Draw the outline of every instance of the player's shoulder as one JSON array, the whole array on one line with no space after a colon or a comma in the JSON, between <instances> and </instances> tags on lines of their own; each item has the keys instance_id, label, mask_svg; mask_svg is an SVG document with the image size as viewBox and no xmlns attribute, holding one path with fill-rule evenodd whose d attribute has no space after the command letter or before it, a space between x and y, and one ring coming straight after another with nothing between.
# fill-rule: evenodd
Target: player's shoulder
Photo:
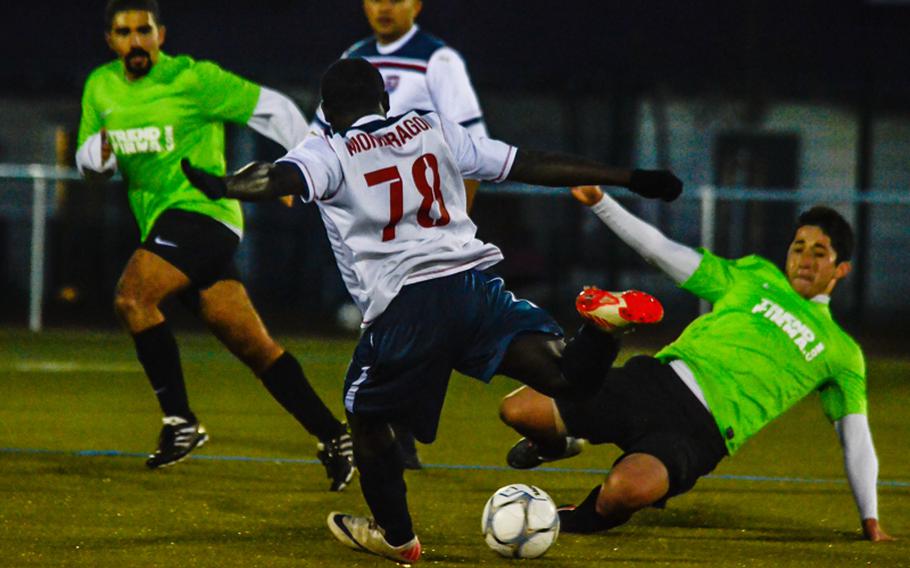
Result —
<instances>
[{"instance_id":1,"label":"player's shoulder","mask_svg":"<svg viewBox=\"0 0 910 568\"><path fill-rule=\"evenodd\" d=\"M364 57L370 57L380 55L376 47L376 41L374 37L370 36L356 42L344 51L341 58Z\"/></svg>"},{"instance_id":2,"label":"player's shoulder","mask_svg":"<svg viewBox=\"0 0 910 568\"><path fill-rule=\"evenodd\" d=\"M410 40L409 40L396 51L394 53L388 54L397 57L427 61L439 50L447 47L446 42L435 36L419 28Z\"/></svg>"},{"instance_id":3,"label":"player's shoulder","mask_svg":"<svg viewBox=\"0 0 910 568\"><path fill-rule=\"evenodd\" d=\"M731 260L731 263L735 266L742 269L751 270L776 269L773 263L763 257L756 255L749 255Z\"/></svg>"},{"instance_id":4,"label":"player's shoulder","mask_svg":"<svg viewBox=\"0 0 910 568\"><path fill-rule=\"evenodd\" d=\"M763 279L768 279L786 281L786 277L779 267L771 261L759 255L752 254L729 261L732 266L741 271L754 274Z\"/></svg>"},{"instance_id":5,"label":"player's shoulder","mask_svg":"<svg viewBox=\"0 0 910 568\"><path fill-rule=\"evenodd\" d=\"M122 74L123 66L119 59L117 59L101 65L93 69L86 78L86 86L95 85L115 78Z\"/></svg>"},{"instance_id":6,"label":"player's shoulder","mask_svg":"<svg viewBox=\"0 0 910 568\"><path fill-rule=\"evenodd\" d=\"M177 55L169 58L166 67L167 71L175 76L186 73L197 75L205 75L215 73L224 72L223 68L217 63L213 61L204 59L198 60L188 55Z\"/></svg>"}]
</instances>

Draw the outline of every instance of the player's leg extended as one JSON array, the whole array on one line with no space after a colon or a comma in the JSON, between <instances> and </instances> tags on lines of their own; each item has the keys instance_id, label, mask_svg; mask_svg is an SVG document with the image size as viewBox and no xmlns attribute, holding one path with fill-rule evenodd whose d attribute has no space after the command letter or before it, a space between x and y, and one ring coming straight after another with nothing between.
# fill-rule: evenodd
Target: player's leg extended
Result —
<instances>
[{"instance_id":1,"label":"player's leg extended","mask_svg":"<svg viewBox=\"0 0 910 568\"><path fill-rule=\"evenodd\" d=\"M634 453L626 456L613 467L602 485L595 487L584 501L576 507L560 509L560 530L569 533L592 533L616 527L628 521L634 513L657 502L666 495L669 489L669 475L666 466L657 458L651 455L642 453Z\"/></svg>"},{"instance_id":2,"label":"player's leg extended","mask_svg":"<svg viewBox=\"0 0 910 568\"><path fill-rule=\"evenodd\" d=\"M505 397L500 406L500 419L520 434L537 445L545 455L557 455L565 451L566 430L552 398L542 394L529 387L521 387Z\"/></svg>"},{"instance_id":3,"label":"player's leg extended","mask_svg":"<svg viewBox=\"0 0 910 568\"><path fill-rule=\"evenodd\" d=\"M619 349L619 341L612 335L585 324L568 343L540 334L525 334L517 336L510 345L498 372L518 379L536 389L542 386L551 395L580 397L596 392L612 366ZM523 469L532 468L549 461L571 457L582 451L582 441L567 435L552 398L532 389L520 389L504 399L500 411L501 419L525 437L517 442L508 452L507 461L512 468Z\"/></svg>"},{"instance_id":4,"label":"player's leg extended","mask_svg":"<svg viewBox=\"0 0 910 568\"><path fill-rule=\"evenodd\" d=\"M242 283L232 279L224 279L200 292L200 315L219 340L260 378L270 394L312 434L320 440L323 462L332 481L331 489L337 491L345 488L353 474L351 441L344 425L337 420L312 388L296 358L272 339L252 303Z\"/></svg>"}]
</instances>

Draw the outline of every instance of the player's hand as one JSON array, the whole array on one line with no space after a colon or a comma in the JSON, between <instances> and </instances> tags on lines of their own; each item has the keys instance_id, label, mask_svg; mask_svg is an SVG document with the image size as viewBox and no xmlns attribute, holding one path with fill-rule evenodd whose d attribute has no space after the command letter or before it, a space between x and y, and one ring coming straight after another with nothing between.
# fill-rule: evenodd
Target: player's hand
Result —
<instances>
[{"instance_id":1,"label":"player's hand","mask_svg":"<svg viewBox=\"0 0 910 568\"><path fill-rule=\"evenodd\" d=\"M599 202L603 197L603 192L599 186L593 185L587 186L578 186L571 189L572 194L575 199L584 205L590 207Z\"/></svg>"},{"instance_id":2,"label":"player's hand","mask_svg":"<svg viewBox=\"0 0 910 568\"><path fill-rule=\"evenodd\" d=\"M101 143L101 163L106 164L110 157L112 153L112 147L109 140L106 128L102 128L100 131Z\"/></svg>"},{"instance_id":3,"label":"player's hand","mask_svg":"<svg viewBox=\"0 0 910 568\"><path fill-rule=\"evenodd\" d=\"M219 199L225 197L227 191L227 187L223 177L214 175L192 165L188 158L182 158L180 164L183 171L190 183L204 193L210 199Z\"/></svg>"},{"instance_id":4,"label":"player's hand","mask_svg":"<svg viewBox=\"0 0 910 568\"><path fill-rule=\"evenodd\" d=\"M866 539L872 542L883 542L894 541L895 539L886 533L879 524L877 519L864 519L862 522L863 534Z\"/></svg>"},{"instance_id":5,"label":"player's hand","mask_svg":"<svg viewBox=\"0 0 910 568\"><path fill-rule=\"evenodd\" d=\"M635 169L632 173L630 182L628 187L633 192L648 198L657 198L669 202L674 200L682 193L682 182L672 173L666 170L647 170Z\"/></svg>"}]
</instances>

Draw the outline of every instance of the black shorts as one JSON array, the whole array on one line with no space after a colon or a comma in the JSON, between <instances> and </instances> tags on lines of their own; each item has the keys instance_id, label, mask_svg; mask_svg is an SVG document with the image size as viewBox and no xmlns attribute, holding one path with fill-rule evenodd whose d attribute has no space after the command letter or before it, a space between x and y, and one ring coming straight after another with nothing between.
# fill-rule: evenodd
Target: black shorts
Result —
<instances>
[{"instance_id":1,"label":"black shorts","mask_svg":"<svg viewBox=\"0 0 910 568\"><path fill-rule=\"evenodd\" d=\"M718 427L712 416L670 366L648 356L639 356L631 359L622 367L611 370L599 391L589 398L578 400L558 399L556 403L568 433L573 436L586 439L593 444L614 443L625 452L616 462L630 454L642 453L654 456L666 466L669 474L669 492L658 504L659 507L667 498L689 491L701 476L710 473L727 454L727 449Z\"/></svg>"},{"instance_id":2,"label":"black shorts","mask_svg":"<svg viewBox=\"0 0 910 568\"><path fill-rule=\"evenodd\" d=\"M203 290L222 280L240 280L239 272L234 262L234 255L239 244L239 236L220 222L206 215L175 209L170 209L161 214L155 222L149 234L140 247L162 258L185 274L190 279L193 288Z\"/></svg>"}]
</instances>

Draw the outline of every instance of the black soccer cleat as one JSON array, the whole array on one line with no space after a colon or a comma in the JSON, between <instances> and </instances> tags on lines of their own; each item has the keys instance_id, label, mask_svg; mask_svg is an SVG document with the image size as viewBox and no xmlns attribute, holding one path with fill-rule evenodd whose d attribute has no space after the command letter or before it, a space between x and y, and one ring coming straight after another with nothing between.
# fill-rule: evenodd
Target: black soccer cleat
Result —
<instances>
[{"instance_id":1,"label":"black soccer cleat","mask_svg":"<svg viewBox=\"0 0 910 568\"><path fill-rule=\"evenodd\" d=\"M545 456L541 454L539 446L532 441L526 438L520 439L509 451L507 455L506 460L509 466L515 469L532 469L544 463L569 458L579 454L583 449L583 441L575 437L566 436L566 447L564 452L557 456Z\"/></svg>"},{"instance_id":2,"label":"black soccer cleat","mask_svg":"<svg viewBox=\"0 0 910 568\"><path fill-rule=\"evenodd\" d=\"M146 461L146 466L151 469L157 469L175 464L185 459L195 449L203 445L208 441L209 437L204 427L198 422L192 423L180 416L169 416L163 418L163 426L159 435L158 446L154 453L150 455Z\"/></svg>"},{"instance_id":3,"label":"black soccer cleat","mask_svg":"<svg viewBox=\"0 0 910 568\"><path fill-rule=\"evenodd\" d=\"M338 436L329 440L321 441L317 444L318 451L316 455L325 468L327 476L331 481L329 490L334 492L343 491L353 478L355 468L353 458L353 441L345 425L345 430Z\"/></svg>"}]
</instances>

